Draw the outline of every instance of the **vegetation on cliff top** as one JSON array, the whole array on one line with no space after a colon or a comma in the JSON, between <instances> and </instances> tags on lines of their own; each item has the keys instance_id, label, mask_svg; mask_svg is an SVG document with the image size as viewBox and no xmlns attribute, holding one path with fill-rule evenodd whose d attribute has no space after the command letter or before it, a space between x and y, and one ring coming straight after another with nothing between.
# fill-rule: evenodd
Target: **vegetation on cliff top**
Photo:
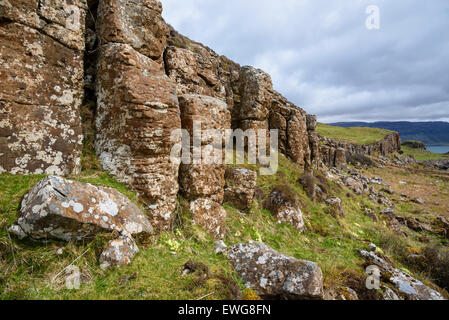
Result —
<instances>
[{"instance_id":1,"label":"vegetation on cliff top","mask_svg":"<svg viewBox=\"0 0 449 320\"><path fill-rule=\"evenodd\" d=\"M336 140L353 144L358 145L367 145L375 143L380 141L393 131L388 130L375 128L355 127L347 128L332 126L320 123L318 123L317 127L317 131L319 135Z\"/></svg>"}]
</instances>

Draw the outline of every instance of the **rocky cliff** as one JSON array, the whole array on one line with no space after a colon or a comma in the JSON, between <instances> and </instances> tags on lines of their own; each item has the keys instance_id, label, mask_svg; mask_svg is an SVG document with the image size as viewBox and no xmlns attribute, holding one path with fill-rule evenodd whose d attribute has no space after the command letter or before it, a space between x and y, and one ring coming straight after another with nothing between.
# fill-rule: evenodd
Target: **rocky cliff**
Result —
<instances>
[{"instance_id":1,"label":"rocky cliff","mask_svg":"<svg viewBox=\"0 0 449 320\"><path fill-rule=\"evenodd\" d=\"M319 158L321 162L328 167L343 167L353 155L374 155L376 154L384 156L401 150L401 145L400 134L396 132L392 132L384 137L382 140L371 144L361 145L352 144L325 137L319 136Z\"/></svg>"},{"instance_id":2,"label":"rocky cliff","mask_svg":"<svg viewBox=\"0 0 449 320\"><path fill-rule=\"evenodd\" d=\"M204 206L218 208L223 200L224 178L224 167L208 165L180 165L170 162L170 151L178 141L169 140L171 132L176 129L191 129L192 120L202 120L213 128L230 129L279 129L280 150L300 165L317 158L316 119L294 105L274 90L270 76L261 70L248 66L243 67L206 47L179 34L162 19L162 4L155 0L77 1L59 0L23 0L13 3L4 0L0 5L1 25L1 75L6 81L1 90L0 172L27 174L40 173L65 175L79 172L83 136L79 110L85 96L96 99L95 122L96 132L95 147L104 168L118 179L135 189L147 205L155 225L163 229L170 225L178 191L191 201L199 215L205 215ZM213 117L217 111L220 115L219 120Z\"/></svg>"},{"instance_id":3,"label":"rocky cliff","mask_svg":"<svg viewBox=\"0 0 449 320\"><path fill-rule=\"evenodd\" d=\"M119 180L136 190L146 206L155 226L163 230L171 225L178 192L190 201L198 223L212 225L210 232L219 237L223 232L223 212L221 206L223 200L225 167L220 165L181 165L170 161L171 149L180 141L171 139L171 133L177 129L185 129L191 133L193 120L201 120L206 129L279 129L279 151L300 165L322 162L335 165L337 159L344 158L343 151L367 153L379 152L383 154L399 149L399 138L394 134L383 141L371 146L353 146L321 139L321 147L316 132L316 117L308 114L274 90L271 77L261 70L248 66L241 66L207 47L182 36L162 19L162 4L156 0L39 0L22 0L13 2L3 0L0 5L1 77L6 80L0 91L0 171L16 174L49 174L66 175L79 172L83 138L80 110L84 98L96 101L95 116L95 148L103 167Z\"/></svg>"}]
</instances>

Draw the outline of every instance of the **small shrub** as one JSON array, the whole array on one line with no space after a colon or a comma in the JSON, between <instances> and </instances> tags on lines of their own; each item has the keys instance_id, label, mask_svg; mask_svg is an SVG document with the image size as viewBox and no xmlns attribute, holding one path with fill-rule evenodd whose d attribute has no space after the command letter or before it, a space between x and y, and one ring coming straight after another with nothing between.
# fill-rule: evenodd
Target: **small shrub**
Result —
<instances>
[{"instance_id":1,"label":"small shrub","mask_svg":"<svg viewBox=\"0 0 449 320\"><path fill-rule=\"evenodd\" d=\"M440 247L434 246L428 246L423 250L423 254L425 258L425 271L435 280L436 284L445 289L449 291L449 250Z\"/></svg>"}]
</instances>

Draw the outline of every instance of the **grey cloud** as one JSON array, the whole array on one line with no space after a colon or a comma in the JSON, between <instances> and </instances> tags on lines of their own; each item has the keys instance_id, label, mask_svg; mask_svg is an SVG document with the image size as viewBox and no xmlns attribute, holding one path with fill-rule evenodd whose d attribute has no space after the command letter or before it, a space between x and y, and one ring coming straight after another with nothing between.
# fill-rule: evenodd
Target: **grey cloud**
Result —
<instances>
[{"instance_id":1,"label":"grey cloud","mask_svg":"<svg viewBox=\"0 0 449 320\"><path fill-rule=\"evenodd\" d=\"M203 43L241 64L255 65L271 74L275 88L296 104L319 116L320 121L426 120L449 120L449 27L449 2L445 0L422 1L416 0L284 0L280 1L256 0L163 0L165 19L180 32L195 40ZM381 30L370 30L365 29L366 7L373 4L380 6Z\"/></svg>"}]
</instances>

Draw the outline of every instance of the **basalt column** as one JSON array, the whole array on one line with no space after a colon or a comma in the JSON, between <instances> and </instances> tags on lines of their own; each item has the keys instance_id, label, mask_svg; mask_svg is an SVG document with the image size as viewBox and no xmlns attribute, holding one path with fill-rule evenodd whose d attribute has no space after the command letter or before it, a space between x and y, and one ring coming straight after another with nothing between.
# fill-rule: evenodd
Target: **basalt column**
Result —
<instances>
[{"instance_id":1,"label":"basalt column","mask_svg":"<svg viewBox=\"0 0 449 320\"><path fill-rule=\"evenodd\" d=\"M96 149L104 168L109 171L120 181L132 187L146 204L154 225L158 230L165 230L170 227L176 206L176 199L179 188L178 183L179 164L170 157L173 146L180 141L170 138L173 131L181 128L181 123L178 100L174 83L165 75L162 54L164 50L168 28L161 17L162 7L159 1L147 0L143 1L121 0L110 1L102 0L99 5L97 27L101 41L100 54L97 70L97 115L96 124L97 130Z\"/></svg>"},{"instance_id":2,"label":"basalt column","mask_svg":"<svg viewBox=\"0 0 449 320\"><path fill-rule=\"evenodd\" d=\"M2 0L0 4L0 78L2 82L0 89L0 173L9 172L15 174L49 174L66 175L79 172L82 147L82 133L79 109L83 96L83 58L85 45L84 34L84 24L87 6L85 0Z\"/></svg>"},{"instance_id":3,"label":"basalt column","mask_svg":"<svg viewBox=\"0 0 449 320\"><path fill-rule=\"evenodd\" d=\"M189 134L190 163L182 162L180 172L180 179L181 193L190 203L190 207L195 223L201 226L216 238L220 238L224 235L225 227L226 212L221 206L224 195L224 186L225 164L219 161L224 161L224 144L225 130L230 128L231 119L227 104L221 100L207 96L197 95L182 95L180 99L182 126ZM198 145L194 142L198 138ZM187 158L183 154L183 159Z\"/></svg>"}]
</instances>

